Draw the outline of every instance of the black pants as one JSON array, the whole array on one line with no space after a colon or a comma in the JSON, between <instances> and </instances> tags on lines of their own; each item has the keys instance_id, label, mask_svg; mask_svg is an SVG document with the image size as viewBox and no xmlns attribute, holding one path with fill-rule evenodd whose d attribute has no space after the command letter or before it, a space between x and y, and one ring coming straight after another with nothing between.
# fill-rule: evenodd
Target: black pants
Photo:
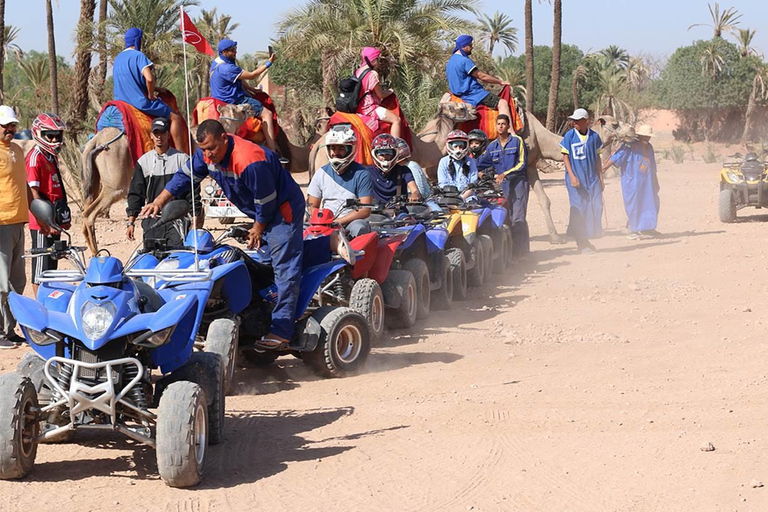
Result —
<instances>
[{"instance_id":1,"label":"black pants","mask_svg":"<svg viewBox=\"0 0 768 512\"><path fill-rule=\"evenodd\" d=\"M47 270L54 270L58 268L58 261L48 256L30 258L32 281L35 284L39 284L38 278L41 273ZM43 234L38 230L30 229L32 248L47 248L52 246L54 242L60 240L60 235L53 235L47 236Z\"/></svg>"}]
</instances>

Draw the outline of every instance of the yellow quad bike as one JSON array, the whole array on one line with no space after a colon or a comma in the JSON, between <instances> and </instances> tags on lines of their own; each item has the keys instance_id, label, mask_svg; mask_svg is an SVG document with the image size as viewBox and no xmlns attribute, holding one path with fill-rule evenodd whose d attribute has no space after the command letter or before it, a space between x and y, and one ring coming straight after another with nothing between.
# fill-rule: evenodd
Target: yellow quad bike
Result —
<instances>
[{"instance_id":1,"label":"yellow quad bike","mask_svg":"<svg viewBox=\"0 0 768 512\"><path fill-rule=\"evenodd\" d=\"M718 208L720 222L731 223L737 219L737 211L747 207L763 208L768 206L768 166L759 160L755 153L748 153L741 161L741 155L737 153L734 157L739 160L725 162L720 173L720 187Z\"/></svg>"},{"instance_id":2,"label":"yellow quad bike","mask_svg":"<svg viewBox=\"0 0 768 512\"><path fill-rule=\"evenodd\" d=\"M490 276L488 268L494 257L492 244L488 244L489 235L479 235L477 231L481 215L473 210L478 207L466 205L455 187L448 186L443 189L434 189L432 198L446 213L445 227L449 234L449 240L446 246L446 254L451 264L453 279L453 294L454 300L465 300L467 286L480 287Z\"/></svg>"}]
</instances>

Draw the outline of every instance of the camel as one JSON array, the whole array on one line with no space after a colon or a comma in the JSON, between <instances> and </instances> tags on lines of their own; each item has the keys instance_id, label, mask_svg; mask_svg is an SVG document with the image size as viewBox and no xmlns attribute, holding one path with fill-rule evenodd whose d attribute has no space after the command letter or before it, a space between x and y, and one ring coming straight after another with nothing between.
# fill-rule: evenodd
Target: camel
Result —
<instances>
[{"instance_id":1,"label":"camel","mask_svg":"<svg viewBox=\"0 0 768 512\"><path fill-rule=\"evenodd\" d=\"M95 221L100 212L108 210L111 205L127 196L134 168L134 164L130 154L128 140L124 132L116 128L106 128L97 133L85 146L82 157L83 182L83 233L90 251L95 254L97 250L97 243L95 235ZM309 148L292 145L282 129L277 140L282 155L288 159L288 170L292 173L302 173L307 171ZM224 105L219 108L222 124L228 133L235 133L246 118L251 107L247 105ZM194 151L196 125L191 130Z\"/></svg>"}]
</instances>

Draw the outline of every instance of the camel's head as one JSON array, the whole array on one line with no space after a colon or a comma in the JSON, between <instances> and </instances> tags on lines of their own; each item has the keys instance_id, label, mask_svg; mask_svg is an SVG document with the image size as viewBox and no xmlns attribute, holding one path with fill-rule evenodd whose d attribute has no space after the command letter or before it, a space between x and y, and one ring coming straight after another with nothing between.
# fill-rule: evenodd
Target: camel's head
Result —
<instances>
[{"instance_id":1,"label":"camel's head","mask_svg":"<svg viewBox=\"0 0 768 512\"><path fill-rule=\"evenodd\" d=\"M596 131L600 137L604 146L608 146L616 141L620 141L628 135L627 128L631 128L630 126L620 122L612 116L608 115L602 115L597 118L593 124L592 129Z\"/></svg>"},{"instance_id":2,"label":"camel's head","mask_svg":"<svg viewBox=\"0 0 768 512\"><path fill-rule=\"evenodd\" d=\"M334 112L330 107L322 107L317 110L314 127L316 135L323 135L328 132L330 120Z\"/></svg>"},{"instance_id":3,"label":"camel's head","mask_svg":"<svg viewBox=\"0 0 768 512\"><path fill-rule=\"evenodd\" d=\"M248 117L254 117L254 111L250 104L227 104L225 105L219 105L217 109L220 115L219 120L228 133L236 133L240 127Z\"/></svg>"},{"instance_id":4,"label":"camel's head","mask_svg":"<svg viewBox=\"0 0 768 512\"><path fill-rule=\"evenodd\" d=\"M469 104L450 101L446 101L439 104L439 108L438 117L446 117L452 120L456 125L464 122L473 120L477 118L477 112L475 108Z\"/></svg>"}]
</instances>

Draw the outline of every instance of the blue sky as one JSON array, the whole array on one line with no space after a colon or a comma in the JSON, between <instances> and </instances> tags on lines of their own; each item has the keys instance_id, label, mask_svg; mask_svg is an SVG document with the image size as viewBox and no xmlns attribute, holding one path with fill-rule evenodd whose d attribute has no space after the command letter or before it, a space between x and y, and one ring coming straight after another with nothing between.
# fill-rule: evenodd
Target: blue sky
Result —
<instances>
[{"instance_id":1,"label":"blue sky","mask_svg":"<svg viewBox=\"0 0 768 512\"><path fill-rule=\"evenodd\" d=\"M582 50L596 50L612 44L625 48L632 54L645 53L661 57L670 55L677 47L688 44L694 40L712 37L712 30L704 26L687 31L689 24L710 20L706 0L563 0L564 13L563 42L579 45ZM189 14L195 17L201 8L209 9L216 7L222 12L229 13L241 26L233 33L243 54L265 49L274 33L274 24L286 11L303 4L305 0L283 0L279 2L260 0L200 0L200 7L189 8ZM40 4L40 8L30 9L30 1L13 0L6 2L6 23L21 27L17 42L22 49L46 51L45 13L43 0L31 0ZM757 29L753 45L764 54L768 50L768 28L764 27L768 14L768 3L764 0L743 0L731 3L726 0L720 3L724 8L732 4L743 14L740 27ZM79 4L78 0L54 0L54 13L58 53L71 61L75 26L77 21ZM497 10L513 17L521 47L524 43L523 26L523 0L482 0L482 10L490 15ZM537 44L552 44L552 6L545 2L534 2L534 36ZM258 19L254 15L254 5L258 5Z\"/></svg>"}]
</instances>

